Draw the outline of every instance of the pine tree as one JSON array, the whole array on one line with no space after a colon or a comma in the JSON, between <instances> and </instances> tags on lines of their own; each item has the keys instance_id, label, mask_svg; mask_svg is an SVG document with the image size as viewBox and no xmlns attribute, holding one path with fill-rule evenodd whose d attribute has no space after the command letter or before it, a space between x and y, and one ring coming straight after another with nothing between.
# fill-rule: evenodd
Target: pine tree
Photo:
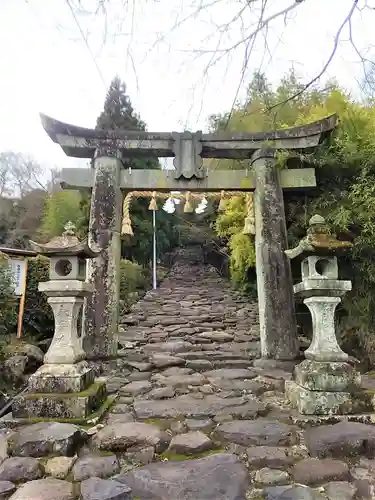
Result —
<instances>
[{"instance_id":1,"label":"pine tree","mask_svg":"<svg viewBox=\"0 0 375 500\"><path fill-rule=\"evenodd\" d=\"M116 75L110 85L105 100L103 110L97 120L96 128L102 130L146 131L146 124L135 111L126 92L126 84ZM134 260L142 264L147 264L151 258L152 252L152 214L148 209L149 199L140 198L133 201L131 208L131 215L134 237L125 239L122 245L122 256L130 260ZM176 243L176 235L173 228L174 218L160 209L157 214L158 248L158 254L161 255ZM122 161L125 168L142 169L160 169L159 159L154 155L148 157L123 159ZM90 200L87 196L81 203L81 209L84 215L83 220L78 225L80 230L88 227L88 221Z\"/></svg>"},{"instance_id":2,"label":"pine tree","mask_svg":"<svg viewBox=\"0 0 375 500\"><path fill-rule=\"evenodd\" d=\"M129 97L126 92L126 84L116 75L111 83L105 99L104 108L97 120L96 128L102 130L117 130L119 129L127 131L146 131L146 124L141 120L139 116L134 110ZM151 154L148 158L135 159L135 158L123 160L125 168L144 169L155 169L160 167L157 157Z\"/></svg>"},{"instance_id":3,"label":"pine tree","mask_svg":"<svg viewBox=\"0 0 375 500\"><path fill-rule=\"evenodd\" d=\"M126 93L126 86L116 74L111 83L105 99L104 108L97 120L96 128L103 130L114 130L118 129L129 130L138 130L142 131L146 130L146 125L135 112L129 97Z\"/></svg>"}]
</instances>

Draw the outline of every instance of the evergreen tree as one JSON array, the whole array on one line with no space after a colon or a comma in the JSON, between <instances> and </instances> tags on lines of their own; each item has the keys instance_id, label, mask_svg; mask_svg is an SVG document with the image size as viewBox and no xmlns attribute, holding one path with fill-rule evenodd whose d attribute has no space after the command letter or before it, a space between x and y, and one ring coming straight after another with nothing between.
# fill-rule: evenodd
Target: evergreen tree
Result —
<instances>
[{"instance_id":1,"label":"evergreen tree","mask_svg":"<svg viewBox=\"0 0 375 500\"><path fill-rule=\"evenodd\" d=\"M97 120L96 128L102 130L116 130L120 129L126 131L146 131L146 124L140 118L133 108L129 97L126 92L126 84L116 75L110 85L105 99L104 108ZM151 169L161 168L157 157L151 154L149 158L135 159L135 158L123 160L124 166L138 169Z\"/></svg>"},{"instance_id":2,"label":"evergreen tree","mask_svg":"<svg viewBox=\"0 0 375 500\"><path fill-rule=\"evenodd\" d=\"M113 78L106 96L103 110L97 120L96 128L103 130L115 130L120 129L134 131L138 130L142 131L146 131L146 125L135 112L132 106L130 99L126 93L126 86L117 75Z\"/></svg>"},{"instance_id":3,"label":"evergreen tree","mask_svg":"<svg viewBox=\"0 0 375 500\"><path fill-rule=\"evenodd\" d=\"M103 110L97 120L96 128L102 130L146 131L146 125L135 111L126 92L126 84L116 75L110 85L105 100ZM131 206L131 215L134 237L124 239L122 246L122 256L130 260L136 261L141 264L146 264L150 261L152 254L152 214L148 209L149 199L134 199ZM177 235L173 228L173 217L160 209L156 215L158 242L157 251L160 256L177 242ZM157 157L151 154L148 158L127 158L122 160L124 168L141 169L157 169L161 167ZM91 202L89 197L83 197L80 206L82 217L78 222L78 227L80 234L87 232L88 228L89 210Z\"/></svg>"}]
</instances>

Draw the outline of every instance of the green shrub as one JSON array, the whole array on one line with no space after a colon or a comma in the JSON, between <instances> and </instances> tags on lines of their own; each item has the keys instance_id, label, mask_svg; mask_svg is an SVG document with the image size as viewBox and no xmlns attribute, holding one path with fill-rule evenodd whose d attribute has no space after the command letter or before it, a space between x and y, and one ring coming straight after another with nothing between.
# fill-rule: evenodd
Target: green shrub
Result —
<instances>
[{"instance_id":1,"label":"green shrub","mask_svg":"<svg viewBox=\"0 0 375 500\"><path fill-rule=\"evenodd\" d=\"M120 300L121 302L120 311L125 312L130 305L136 301L139 293L145 290L150 284L151 274L149 270L134 262L122 258L120 265Z\"/></svg>"},{"instance_id":2,"label":"green shrub","mask_svg":"<svg viewBox=\"0 0 375 500\"><path fill-rule=\"evenodd\" d=\"M23 322L23 329L25 333L34 337L39 340L53 336L54 328L54 320L52 310L47 301L47 297L42 293L38 291L38 283L49 280L49 259L45 257L40 256L28 260L28 268L25 306Z\"/></svg>"},{"instance_id":3,"label":"green shrub","mask_svg":"<svg viewBox=\"0 0 375 500\"><path fill-rule=\"evenodd\" d=\"M38 291L38 283L49 280L49 259L40 256L28 260L28 267L26 295L23 323L23 333L39 340L52 337L54 330L54 320L52 310L48 303L45 295ZM121 312L127 310L130 305L136 301L140 293L149 287L151 279L151 274L149 270L144 268L138 264L124 259L120 264L120 290ZM1 289L0 291L0 301L2 300Z\"/></svg>"},{"instance_id":4,"label":"green shrub","mask_svg":"<svg viewBox=\"0 0 375 500\"><path fill-rule=\"evenodd\" d=\"M17 323L17 313L18 309L17 304L17 299L13 291L13 276L8 264L6 257L0 256L0 336L14 333L16 331Z\"/></svg>"}]
</instances>

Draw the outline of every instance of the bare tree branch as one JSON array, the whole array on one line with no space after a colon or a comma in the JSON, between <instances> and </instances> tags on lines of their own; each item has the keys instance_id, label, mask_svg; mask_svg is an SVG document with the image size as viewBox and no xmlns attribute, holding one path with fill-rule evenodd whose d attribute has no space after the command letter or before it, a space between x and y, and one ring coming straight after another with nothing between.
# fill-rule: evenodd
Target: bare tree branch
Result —
<instances>
[{"instance_id":1,"label":"bare tree branch","mask_svg":"<svg viewBox=\"0 0 375 500\"><path fill-rule=\"evenodd\" d=\"M320 72L306 84L297 92L291 96L284 100L269 107L268 108L268 112L291 101L295 99L301 95L312 86L325 74L335 55L336 54L342 32L345 26L349 24L359 0L354 0L349 12L341 24L334 38L333 48L326 62Z\"/></svg>"},{"instance_id":2,"label":"bare tree branch","mask_svg":"<svg viewBox=\"0 0 375 500\"><path fill-rule=\"evenodd\" d=\"M255 30L255 35L250 39L246 45L244 61L240 79L237 88L232 104L230 111L227 118L224 130L226 130L232 116L235 105L237 101L240 90L244 80L250 57L252 53L256 41L257 35L260 31L260 29ZM258 29L263 23L263 19L267 2L269 0L262 0L262 8L261 13L258 24ZM251 41L251 47L249 46Z\"/></svg>"}]
</instances>

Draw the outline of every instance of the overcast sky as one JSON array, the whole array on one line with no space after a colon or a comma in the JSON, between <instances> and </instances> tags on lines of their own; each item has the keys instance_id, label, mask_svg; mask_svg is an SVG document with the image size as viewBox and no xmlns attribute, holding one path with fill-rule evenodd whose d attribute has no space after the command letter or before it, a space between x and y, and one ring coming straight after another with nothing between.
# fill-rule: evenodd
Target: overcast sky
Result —
<instances>
[{"instance_id":1,"label":"overcast sky","mask_svg":"<svg viewBox=\"0 0 375 500\"><path fill-rule=\"evenodd\" d=\"M213 53L200 56L196 49L214 50L218 40L218 25L228 21L237 11L240 0L204 0L214 5L171 31L172 27L191 12L188 5L202 3L194 0L136 0L136 12L123 7L124 0L112 0L107 15L107 29L104 14L77 13L77 18L100 70L95 66L66 0L0 0L0 151L10 149L27 153L50 166L76 166L78 160L67 158L45 133L40 124L38 112L43 112L57 119L82 126L93 127L103 105L107 85L117 72L125 81L133 104L151 131L189 130L206 129L208 115L230 109L240 80L244 52L242 46L217 62L209 72L204 72ZM354 0L306 0L288 18L285 24L283 17L271 24L267 39L269 52L265 54L263 37L259 38L251 55L246 76L240 92L240 98L253 71L261 67L271 81L277 81L292 63L305 82L320 71L333 47L333 38ZM340 47L325 77L336 77L342 85L354 92L362 76L360 63L348 39L348 29L342 33ZM375 13L367 10L363 15L356 11L353 21L353 31L357 45L364 53L373 40ZM222 42L222 48L228 47L241 38L240 25L236 23ZM290 4L291 0L271 0L270 14ZM248 11L247 23L257 23L257 13ZM95 0L82 1L88 11L94 11Z\"/></svg>"}]
</instances>

